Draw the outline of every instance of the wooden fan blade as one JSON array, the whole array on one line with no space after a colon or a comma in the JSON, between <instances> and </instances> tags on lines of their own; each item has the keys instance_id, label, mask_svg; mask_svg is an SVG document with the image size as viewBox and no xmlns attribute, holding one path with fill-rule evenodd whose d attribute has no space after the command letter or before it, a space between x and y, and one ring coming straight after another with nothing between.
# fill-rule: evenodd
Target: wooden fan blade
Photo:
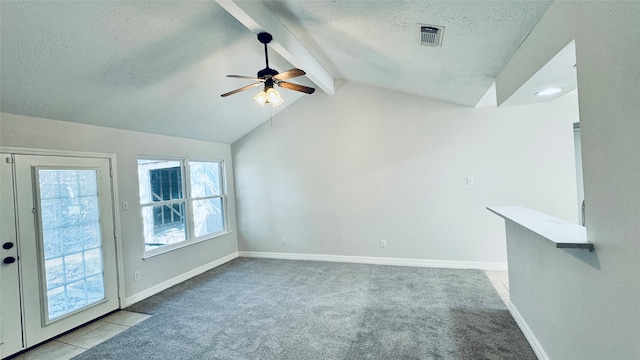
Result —
<instances>
[{"instance_id":1,"label":"wooden fan blade","mask_svg":"<svg viewBox=\"0 0 640 360\"><path fill-rule=\"evenodd\" d=\"M242 91L246 90L262 85L262 83L254 83L229 92L222 94L221 97L224 97L235 94Z\"/></svg>"},{"instance_id":2,"label":"wooden fan blade","mask_svg":"<svg viewBox=\"0 0 640 360\"><path fill-rule=\"evenodd\" d=\"M278 74L272 77L275 79L278 80L285 80L296 77L301 76L306 74L304 71L300 69L295 68Z\"/></svg>"},{"instance_id":3,"label":"wooden fan blade","mask_svg":"<svg viewBox=\"0 0 640 360\"><path fill-rule=\"evenodd\" d=\"M313 88L297 84L282 81L277 83L277 85L287 89L293 90L310 94L314 93L315 89Z\"/></svg>"},{"instance_id":4,"label":"wooden fan blade","mask_svg":"<svg viewBox=\"0 0 640 360\"><path fill-rule=\"evenodd\" d=\"M227 75L227 77L234 78L248 79L256 81L263 82L266 80L264 79L254 77L238 75Z\"/></svg>"}]
</instances>

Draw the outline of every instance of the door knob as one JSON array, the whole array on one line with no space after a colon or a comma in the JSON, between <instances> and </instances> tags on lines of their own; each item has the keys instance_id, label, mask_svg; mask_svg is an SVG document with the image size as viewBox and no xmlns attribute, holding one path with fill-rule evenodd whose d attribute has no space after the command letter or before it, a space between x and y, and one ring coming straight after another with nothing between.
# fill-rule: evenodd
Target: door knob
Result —
<instances>
[{"instance_id":1,"label":"door knob","mask_svg":"<svg viewBox=\"0 0 640 360\"><path fill-rule=\"evenodd\" d=\"M15 245L11 242L6 242L1 246L6 250L10 249Z\"/></svg>"},{"instance_id":2,"label":"door knob","mask_svg":"<svg viewBox=\"0 0 640 360\"><path fill-rule=\"evenodd\" d=\"M3 261L4 264L11 264L15 262L16 260L16 258L14 257L9 256L9 257L4 258Z\"/></svg>"}]
</instances>

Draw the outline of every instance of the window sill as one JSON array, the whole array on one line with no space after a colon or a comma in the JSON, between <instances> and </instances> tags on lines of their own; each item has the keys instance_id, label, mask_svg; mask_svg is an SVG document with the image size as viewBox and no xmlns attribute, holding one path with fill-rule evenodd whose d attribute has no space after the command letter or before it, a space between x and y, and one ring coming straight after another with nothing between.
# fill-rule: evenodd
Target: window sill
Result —
<instances>
[{"instance_id":1,"label":"window sill","mask_svg":"<svg viewBox=\"0 0 640 360\"><path fill-rule=\"evenodd\" d=\"M143 260L147 260L158 256L164 254L188 247L217 238L227 235L232 233L232 231L224 231L205 238L188 241L177 243L173 245L167 245L155 250L150 251L145 253L142 257Z\"/></svg>"}]
</instances>

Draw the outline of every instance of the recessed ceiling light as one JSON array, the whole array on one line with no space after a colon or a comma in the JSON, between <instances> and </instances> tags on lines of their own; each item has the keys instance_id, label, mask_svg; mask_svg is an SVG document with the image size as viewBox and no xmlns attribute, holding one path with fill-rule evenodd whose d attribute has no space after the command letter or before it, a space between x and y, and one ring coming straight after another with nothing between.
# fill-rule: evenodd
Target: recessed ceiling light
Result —
<instances>
[{"instance_id":1,"label":"recessed ceiling light","mask_svg":"<svg viewBox=\"0 0 640 360\"><path fill-rule=\"evenodd\" d=\"M564 89L555 87L551 87L546 89L545 89L536 93L535 94L535 95L542 96L546 96L555 94L560 92Z\"/></svg>"}]
</instances>

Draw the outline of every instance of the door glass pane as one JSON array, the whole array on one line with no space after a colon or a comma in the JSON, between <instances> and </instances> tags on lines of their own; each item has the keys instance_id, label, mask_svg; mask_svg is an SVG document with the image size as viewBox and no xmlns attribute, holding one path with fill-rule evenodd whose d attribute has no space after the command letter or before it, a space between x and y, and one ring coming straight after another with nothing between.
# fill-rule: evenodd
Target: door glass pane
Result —
<instances>
[{"instance_id":1,"label":"door glass pane","mask_svg":"<svg viewBox=\"0 0 640 360\"><path fill-rule=\"evenodd\" d=\"M38 192L41 218L42 240L47 300L47 319L52 320L105 299L104 277L102 255L98 191L97 190L97 170L66 170L38 169L39 192Z\"/></svg>"}]
</instances>

